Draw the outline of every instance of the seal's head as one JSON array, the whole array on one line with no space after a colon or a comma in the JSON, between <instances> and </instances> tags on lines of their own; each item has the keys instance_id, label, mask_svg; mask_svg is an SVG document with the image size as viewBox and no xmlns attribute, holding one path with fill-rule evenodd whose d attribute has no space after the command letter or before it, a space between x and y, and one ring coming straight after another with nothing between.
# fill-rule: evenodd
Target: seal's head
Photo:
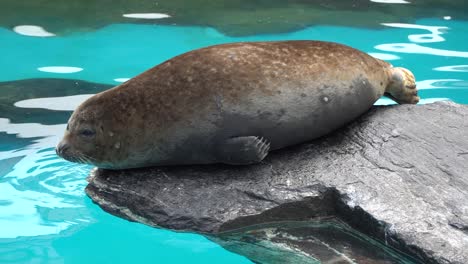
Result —
<instances>
[{"instance_id":1,"label":"seal's head","mask_svg":"<svg viewBox=\"0 0 468 264\"><path fill-rule=\"evenodd\" d=\"M59 156L69 161L80 163L92 164L102 168L114 168L114 164L118 164L122 162L122 157L120 149L121 142L115 130L116 129L113 120L113 109L107 105L104 107L105 102L99 94L90 98L79 106L74 112L68 122L66 130L62 139L56 147L56 151ZM107 112L102 110L107 108Z\"/></svg>"}]
</instances>

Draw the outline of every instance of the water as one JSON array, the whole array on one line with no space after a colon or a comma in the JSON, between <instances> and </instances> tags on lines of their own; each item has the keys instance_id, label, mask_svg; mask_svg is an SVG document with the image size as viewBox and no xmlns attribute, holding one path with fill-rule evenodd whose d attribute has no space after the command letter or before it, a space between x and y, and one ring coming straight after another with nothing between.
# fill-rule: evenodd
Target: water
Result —
<instances>
[{"instance_id":1,"label":"water","mask_svg":"<svg viewBox=\"0 0 468 264\"><path fill-rule=\"evenodd\" d=\"M53 148L63 133L66 121L74 108L87 97L118 84L167 59L187 51L209 45L238 41L309 39L335 41L350 45L396 65L411 69L417 77L422 103L448 99L459 103L468 104L468 23L463 15L464 4L455 1L445 8L443 4L437 9L414 4L373 4L371 11L360 6L336 5L336 9L321 5L306 5L300 1L287 7L274 0L269 6L238 1L224 7L216 1L194 1L199 8L185 7L185 3L161 1L159 7L150 1L142 1L143 11L137 4L117 3L107 9L104 0L93 5L80 3L68 8L64 1L50 1L49 6L35 6L36 1L5 0L0 3L0 250L0 263L192 263L251 263L247 258L230 252L199 235L166 231L128 222L109 215L92 203L85 195L86 177L91 167L69 163L57 157ZM152 20L123 17L123 14L141 13L150 9ZM321 10L322 17L310 15L314 10ZM390 100L382 99L377 104L389 104ZM37 27L17 27L22 25L33 25ZM409 19L406 14L418 14Z\"/></svg>"}]
</instances>

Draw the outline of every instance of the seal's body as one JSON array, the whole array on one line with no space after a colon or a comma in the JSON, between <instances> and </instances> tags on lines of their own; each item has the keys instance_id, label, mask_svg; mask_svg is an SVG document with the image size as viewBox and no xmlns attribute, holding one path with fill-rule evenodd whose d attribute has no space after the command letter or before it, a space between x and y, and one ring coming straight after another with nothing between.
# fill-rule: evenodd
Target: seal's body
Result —
<instances>
[{"instance_id":1,"label":"seal's body","mask_svg":"<svg viewBox=\"0 0 468 264\"><path fill-rule=\"evenodd\" d=\"M416 103L418 99L412 74L403 68L391 68L391 65L352 48L340 44L314 41L288 41L280 42L237 43L214 46L193 51L180 55L149 70L121 85L91 97L77 108L70 119L64 138L57 148L57 154L71 161L90 163L103 168L118 169L162 165L223 163L234 164L248 164L261 161L269 151L292 145L322 136L351 121L366 111L386 92L399 103Z\"/></svg>"}]
</instances>

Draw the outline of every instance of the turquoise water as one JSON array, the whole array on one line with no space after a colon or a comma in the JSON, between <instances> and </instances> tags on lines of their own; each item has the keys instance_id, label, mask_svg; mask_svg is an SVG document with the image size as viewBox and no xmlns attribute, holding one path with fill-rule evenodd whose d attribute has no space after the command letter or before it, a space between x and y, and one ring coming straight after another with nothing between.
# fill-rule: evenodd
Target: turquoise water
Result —
<instances>
[{"instance_id":1,"label":"turquoise water","mask_svg":"<svg viewBox=\"0 0 468 264\"><path fill-rule=\"evenodd\" d=\"M92 31L45 37L25 36L9 28L0 28L0 138L0 263L221 263L251 263L245 258L228 251L199 235L160 230L125 221L105 213L85 196L86 177L91 167L67 162L55 156L54 147L64 131L66 119L77 104L90 95L117 84L171 57L193 49L215 44L238 41L309 39L335 41L350 45L400 66L410 68L416 76L423 103L447 99L468 105L468 22L445 18L419 20L412 24L391 23L378 30L330 26L314 26L290 33L236 37L227 36L210 27L166 26L128 24L114 24ZM62 79L49 86L50 78ZM389 100L383 99L377 104L388 104ZM34 78L42 79L29 81L25 84L24 80Z\"/></svg>"}]
</instances>

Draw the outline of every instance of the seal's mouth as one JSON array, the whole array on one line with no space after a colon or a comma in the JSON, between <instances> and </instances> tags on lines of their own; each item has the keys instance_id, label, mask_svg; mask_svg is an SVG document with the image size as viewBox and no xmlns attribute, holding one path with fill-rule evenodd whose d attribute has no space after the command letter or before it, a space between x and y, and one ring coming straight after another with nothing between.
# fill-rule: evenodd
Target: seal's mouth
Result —
<instances>
[{"instance_id":1,"label":"seal's mouth","mask_svg":"<svg viewBox=\"0 0 468 264\"><path fill-rule=\"evenodd\" d=\"M90 158L85 157L87 156L79 155L58 155L62 158L68 161L76 163L85 164L93 164L93 163Z\"/></svg>"},{"instance_id":2,"label":"seal's mouth","mask_svg":"<svg viewBox=\"0 0 468 264\"><path fill-rule=\"evenodd\" d=\"M71 150L70 146L68 144L64 144L60 143L56 148L56 154L60 157L68 161L76 163L88 164L92 164L92 158L80 153Z\"/></svg>"}]
</instances>

